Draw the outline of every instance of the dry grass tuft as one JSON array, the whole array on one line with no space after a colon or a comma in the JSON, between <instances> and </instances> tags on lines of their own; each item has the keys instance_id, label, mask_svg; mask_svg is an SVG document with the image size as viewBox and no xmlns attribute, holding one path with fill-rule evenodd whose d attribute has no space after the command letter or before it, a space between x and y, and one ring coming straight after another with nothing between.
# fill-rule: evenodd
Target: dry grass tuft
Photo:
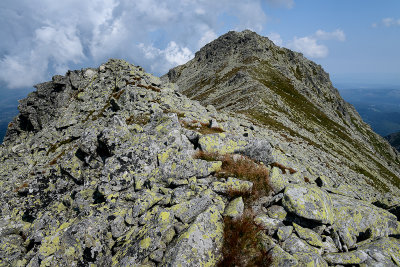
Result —
<instances>
[{"instance_id":1,"label":"dry grass tuft","mask_svg":"<svg viewBox=\"0 0 400 267\"><path fill-rule=\"evenodd\" d=\"M24 188L28 187L28 183L23 183L22 185L14 189L14 192L17 192Z\"/></svg>"},{"instance_id":2,"label":"dry grass tuft","mask_svg":"<svg viewBox=\"0 0 400 267\"><path fill-rule=\"evenodd\" d=\"M268 194L270 190L269 181L269 172L266 166L256 163L248 157L240 156L236 158L230 154L221 155L215 152L213 153L201 151L196 153L195 158L197 158L209 161L222 161L221 170L216 173L216 177L225 178L232 176L244 180L251 181L253 184L253 188L249 198L255 199ZM248 193L241 191L235 191L232 189L228 194L228 195L232 194L234 196L241 195L245 197L247 196L249 197Z\"/></svg>"},{"instance_id":3,"label":"dry grass tuft","mask_svg":"<svg viewBox=\"0 0 400 267\"><path fill-rule=\"evenodd\" d=\"M141 126L142 126L146 125L149 121L150 120L149 116L141 114L142 115L136 115L138 116L132 115L126 119L127 126L128 125L137 124Z\"/></svg>"},{"instance_id":4,"label":"dry grass tuft","mask_svg":"<svg viewBox=\"0 0 400 267\"><path fill-rule=\"evenodd\" d=\"M259 244L259 233L262 229L255 225L253 216L250 212L246 212L240 219L233 219L229 217L224 217L224 242L222 252L223 257L217 266L269 266L271 263L271 258L266 251L261 248Z\"/></svg>"},{"instance_id":5,"label":"dry grass tuft","mask_svg":"<svg viewBox=\"0 0 400 267\"><path fill-rule=\"evenodd\" d=\"M297 171L292 168L289 168L279 163L275 162L269 165L272 167L277 167L283 172L281 173L286 173L286 170L288 170L290 174L293 174L297 172Z\"/></svg>"},{"instance_id":6,"label":"dry grass tuft","mask_svg":"<svg viewBox=\"0 0 400 267\"><path fill-rule=\"evenodd\" d=\"M259 233L263 230L254 223L254 216L251 211L251 203L255 200L262 196L267 195L270 190L269 181L269 172L266 166L257 163L247 157L228 154L222 155L216 152L212 153L201 151L197 151L195 158L211 161L222 161L221 170L216 173L216 177L226 177L233 176L243 180L247 180L253 182L253 186L252 191L236 189L232 188L228 189L227 195L231 198L242 196L247 204L247 208L241 218L235 219L228 217L224 217L224 241L222 251L222 258L218 265L219 266L270 266L271 262L271 256L261 247L259 239Z\"/></svg>"},{"instance_id":7,"label":"dry grass tuft","mask_svg":"<svg viewBox=\"0 0 400 267\"><path fill-rule=\"evenodd\" d=\"M210 127L210 123L198 122L200 121L194 120L190 122L191 123L182 120L180 121L182 126L183 127L187 129L197 131L204 135L218 133L226 132L221 128L219 127ZM200 128L198 125L195 125L199 123L200 124Z\"/></svg>"},{"instance_id":8,"label":"dry grass tuft","mask_svg":"<svg viewBox=\"0 0 400 267\"><path fill-rule=\"evenodd\" d=\"M151 85L145 86L147 85L136 84L137 87L145 88L151 90L155 92L161 92L161 89L157 87Z\"/></svg>"},{"instance_id":9,"label":"dry grass tuft","mask_svg":"<svg viewBox=\"0 0 400 267\"><path fill-rule=\"evenodd\" d=\"M60 158L65 155L66 151L62 151L61 153L52 160L49 162L48 166L50 166L55 165Z\"/></svg>"}]
</instances>

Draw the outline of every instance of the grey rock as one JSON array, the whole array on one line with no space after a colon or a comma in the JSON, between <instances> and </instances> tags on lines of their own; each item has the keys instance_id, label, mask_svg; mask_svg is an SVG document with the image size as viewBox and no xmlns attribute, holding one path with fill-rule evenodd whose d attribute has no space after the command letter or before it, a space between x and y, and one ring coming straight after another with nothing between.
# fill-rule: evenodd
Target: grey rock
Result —
<instances>
[{"instance_id":1,"label":"grey rock","mask_svg":"<svg viewBox=\"0 0 400 267\"><path fill-rule=\"evenodd\" d=\"M272 266L283 266L287 267L292 266L298 266L298 261L290 254L285 251L278 245L275 245L269 252L270 256L271 254L272 260Z\"/></svg>"},{"instance_id":2,"label":"grey rock","mask_svg":"<svg viewBox=\"0 0 400 267\"><path fill-rule=\"evenodd\" d=\"M286 219L287 213L283 207L281 206L275 205L273 205L267 209L267 215L271 218L277 219L282 221Z\"/></svg>"},{"instance_id":3,"label":"grey rock","mask_svg":"<svg viewBox=\"0 0 400 267\"><path fill-rule=\"evenodd\" d=\"M265 215L260 215L256 217L255 216L254 222L263 229L267 231L268 234L272 236L280 227L284 226L282 222L279 220L271 218Z\"/></svg>"},{"instance_id":4,"label":"grey rock","mask_svg":"<svg viewBox=\"0 0 400 267\"><path fill-rule=\"evenodd\" d=\"M317 187L308 185L307 186L295 185L288 185L285 190L283 201L283 205L287 210L296 214L297 216L326 224L332 224L335 219L333 211L332 202L330 197L328 194Z\"/></svg>"},{"instance_id":5,"label":"grey rock","mask_svg":"<svg viewBox=\"0 0 400 267\"><path fill-rule=\"evenodd\" d=\"M299 252L303 252L315 254L319 255L320 254L318 249L309 245L305 242L296 236L296 235L293 234L283 242L282 247L284 250L291 254L293 254Z\"/></svg>"},{"instance_id":6,"label":"grey rock","mask_svg":"<svg viewBox=\"0 0 400 267\"><path fill-rule=\"evenodd\" d=\"M243 215L244 209L244 205L242 197L238 197L230 202L225 209L223 216L228 216L234 219L238 219L239 218Z\"/></svg>"},{"instance_id":7,"label":"grey rock","mask_svg":"<svg viewBox=\"0 0 400 267\"><path fill-rule=\"evenodd\" d=\"M198 216L194 222L187 231L180 235L175 244L168 249L164 258L163 264L167 264L173 266L190 266L203 264L214 265L218 261L218 257L212 255L218 255L220 248L221 250L222 242L223 226L221 213L224 210L219 210L216 206L212 206L205 211L205 212Z\"/></svg>"},{"instance_id":8,"label":"grey rock","mask_svg":"<svg viewBox=\"0 0 400 267\"><path fill-rule=\"evenodd\" d=\"M278 229L277 234L279 241L283 242L284 241L291 235L293 231L293 227L291 226L283 226Z\"/></svg>"}]
</instances>

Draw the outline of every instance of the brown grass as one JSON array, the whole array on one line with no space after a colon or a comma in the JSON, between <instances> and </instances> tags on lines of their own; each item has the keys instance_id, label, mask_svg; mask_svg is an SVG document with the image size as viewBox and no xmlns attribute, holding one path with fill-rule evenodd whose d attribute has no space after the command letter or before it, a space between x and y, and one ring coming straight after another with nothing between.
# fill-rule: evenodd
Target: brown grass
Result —
<instances>
[{"instance_id":1,"label":"brown grass","mask_svg":"<svg viewBox=\"0 0 400 267\"><path fill-rule=\"evenodd\" d=\"M269 165L272 167L277 167L284 173L286 173L286 170L288 170L290 174L293 174L297 172L297 171L292 168L289 168L279 163L275 162Z\"/></svg>"},{"instance_id":2,"label":"brown grass","mask_svg":"<svg viewBox=\"0 0 400 267\"><path fill-rule=\"evenodd\" d=\"M125 89L123 89L119 91L112 94L112 98L113 96L117 101L125 91Z\"/></svg>"},{"instance_id":3,"label":"brown grass","mask_svg":"<svg viewBox=\"0 0 400 267\"><path fill-rule=\"evenodd\" d=\"M17 192L24 188L28 187L28 183L23 183L22 185L14 189L14 192Z\"/></svg>"},{"instance_id":4,"label":"brown grass","mask_svg":"<svg viewBox=\"0 0 400 267\"><path fill-rule=\"evenodd\" d=\"M126 120L127 125L137 124L142 126L146 125L149 121L150 120L149 116L145 115L141 115L135 116L136 115L132 115L126 119Z\"/></svg>"},{"instance_id":5,"label":"brown grass","mask_svg":"<svg viewBox=\"0 0 400 267\"><path fill-rule=\"evenodd\" d=\"M247 209L245 209L243 216L237 219L233 219L229 217L224 217L224 241L222 251L222 259L216 266L270 266L271 262L271 257L261 246L259 240L259 234L262 229L254 224L254 216L251 211L251 203L263 195L267 195L270 190L269 181L269 172L266 166L257 163L247 157L241 156L235 159L233 155L229 154L222 155L216 152L212 153L203 151L199 151L195 154L195 158L211 161L222 161L221 170L216 173L216 177L227 177L232 176L253 182L253 187L251 193L247 190L228 188L227 195L231 198L242 196L245 200Z\"/></svg>"},{"instance_id":6,"label":"brown grass","mask_svg":"<svg viewBox=\"0 0 400 267\"><path fill-rule=\"evenodd\" d=\"M216 177L225 178L232 176L244 180L251 181L253 184L253 188L249 198L256 199L261 196L267 195L270 190L269 181L269 172L266 166L256 163L248 157L241 156L237 159L234 159L233 155L229 154L221 155L215 152L213 153L201 151L196 153L195 158L197 158L209 161L222 161L221 170L216 173ZM240 195L246 197L247 193L243 190L238 191L232 190L227 194L235 196Z\"/></svg>"},{"instance_id":7,"label":"brown grass","mask_svg":"<svg viewBox=\"0 0 400 267\"><path fill-rule=\"evenodd\" d=\"M145 88L151 90L155 92L161 92L161 89L153 86L151 85L147 86L145 85L137 84L136 86L143 88Z\"/></svg>"},{"instance_id":8,"label":"brown grass","mask_svg":"<svg viewBox=\"0 0 400 267\"><path fill-rule=\"evenodd\" d=\"M194 120L189 123L185 121L181 120L180 122L182 126L183 127L190 130L194 130L200 132L200 133L205 135L210 134L226 132L221 128L219 127L210 127L210 123L198 122L200 121ZM200 123L201 126L199 127L194 124Z\"/></svg>"},{"instance_id":9,"label":"brown grass","mask_svg":"<svg viewBox=\"0 0 400 267\"><path fill-rule=\"evenodd\" d=\"M222 250L223 259L216 265L221 267L232 266L269 266L271 263L271 258L266 251L261 248L258 236L261 229L254 224L254 217L250 212L246 212L240 219L233 219L229 217L224 217L224 242Z\"/></svg>"},{"instance_id":10,"label":"brown grass","mask_svg":"<svg viewBox=\"0 0 400 267\"><path fill-rule=\"evenodd\" d=\"M64 151L62 151L59 155L52 160L50 161L48 165L51 166L56 164L58 160L59 159L64 155L65 155L66 152Z\"/></svg>"},{"instance_id":11,"label":"brown grass","mask_svg":"<svg viewBox=\"0 0 400 267\"><path fill-rule=\"evenodd\" d=\"M229 197L231 199L233 199L239 197L244 197L246 199L250 198L252 192L246 189L242 188L238 189L230 187L229 187L226 193Z\"/></svg>"}]
</instances>

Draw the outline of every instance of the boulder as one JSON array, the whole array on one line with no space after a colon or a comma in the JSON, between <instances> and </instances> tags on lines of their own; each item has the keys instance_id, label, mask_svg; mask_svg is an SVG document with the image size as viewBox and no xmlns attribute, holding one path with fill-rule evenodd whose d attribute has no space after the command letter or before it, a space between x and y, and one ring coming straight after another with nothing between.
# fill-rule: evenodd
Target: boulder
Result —
<instances>
[{"instance_id":1,"label":"boulder","mask_svg":"<svg viewBox=\"0 0 400 267\"><path fill-rule=\"evenodd\" d=\"M333 211L332 202L329 194L317 187L313 185L300 185L292 184L287 186L284 192L282 203L286 210L295 214L300 217L312 220L318 223L329 224L333 224L335 218Z\"/></svg>"},{"instance_id":2,"label":"boulder","mask_svg":"<svg viewBox=\"0 0 400 267\"><path fill-rule=\"evenodd\" d=\"M225 209L223 216L228 216L234 219L236 219L240 218L243 214L244 209L244 205L242 197L238 197L230 202Z\"/></svg>"},{"instance_id":3,"label":"boulder","mask_svg":"<svg viewBox=\"0 0 400 267\"><path fill-rule=\"evenodd\" d=\"M343 196L331 195L333 210L335 217L335 225L341 238L349 248L353 247L358 239L364 238L362 239L381 237L385 237L391 235L396 235L400 234L400 224L397 220L397 217L391 213L383 209L377 207L367 202Z\"/></svg>"},{"instance_id":4,"label":"boulder","mask_svg":"<svg viewBox=\"0 0 400 267\"><path fill-rule=\"evenodd\" d=\"M219 253L222 246L223 238L223 225L221 213L224 212L217 206L210 206L207 210L200 214L186 232L179 236L175 244L166 251L163 263L172 266L214 266L220 258L220 254Z\"/></svg>"}]
</instances>

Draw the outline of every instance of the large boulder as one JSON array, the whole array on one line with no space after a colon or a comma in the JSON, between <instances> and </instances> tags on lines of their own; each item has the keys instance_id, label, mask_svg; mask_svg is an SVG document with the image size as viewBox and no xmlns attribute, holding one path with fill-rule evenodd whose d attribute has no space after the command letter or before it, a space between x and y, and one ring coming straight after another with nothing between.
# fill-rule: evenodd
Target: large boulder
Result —
<instances>
[{"instance_id":1,"label":"large boulder","mask_svg":"<svg viewBox=\"0 0 400 267\"><path fill-rule=\"evenodd\" d=\"M308 219L314 221L318 223L329 224L333 224L334 220L334 215L333 211L332 202L329 194L317 187L312 185L300 185L292 184L287 186L284 192L282 203L286 210L295 214L300 217Z\"/></svg>"},{"instance_id":2,"label":"large boulder","mask_svg":"<svg viewBox=\"0 0 400 267\"><path fill-rule=\"evenodd\" d=\"M359 241L370 238L385 237L391 235L396 235L400 234L400 224L397 220L397 217L391 213L383 209L377 207L367 202L343 196L331 195L333 210L335 217L335 226L341 238L349 248L353 247L355 244L358 237Z\"/></svg>"}]
</instances>

